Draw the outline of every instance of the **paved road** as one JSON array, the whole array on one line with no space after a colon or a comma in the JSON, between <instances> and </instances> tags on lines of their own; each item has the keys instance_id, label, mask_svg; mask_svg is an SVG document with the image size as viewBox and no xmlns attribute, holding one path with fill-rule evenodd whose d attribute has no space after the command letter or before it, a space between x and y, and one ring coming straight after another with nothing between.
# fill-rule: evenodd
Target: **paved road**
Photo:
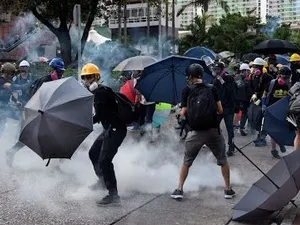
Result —
<instances>
[{"instance_id":1,"label":"paved road","mask_svg":"<svg viewBox=\"0 0 300 225\"><path fill-rule=\"evenodd\" d=\"M236 199L226 201L223 197L223 183L219 167L215 165L215 161L211 153L206 148L201 152L193 166L185 188L186 193L185 198L182 202L175 201L168 196L176 186L179 166L182 161L183 148L171 125L162 129L159 139L153 143L144 140L138 141L130 134L123 145L114 161L122 200L121 206L115 207L98 207L94 202L105 195L104 191L93 192L88 188L96 179L89 161L87 151L97 132L89 137L72 159L61 162L53 160L47 168L44 162L30 150L25 148L16 155L16 159L12 169L5 167L4 158L5 147L9 147L12 140L1 141L4 145L3 151L0 152L0 224L77 224L102 224L133 225L137 224L148 225L166 225L175 224L189 225L196 224L210 225L237 224L229 221L232 214L231 209L261 175L239 152L233 157L229 158L232 174L232 185L237 194ZM270 151L267 147L263 148L256 148L251 144L243 150L263 171L267 171L278 161L270 156ZM237 146L243 146L255 138L254 136L240 137L237 133L236 140Z\"/></svg>"}]
</instances>

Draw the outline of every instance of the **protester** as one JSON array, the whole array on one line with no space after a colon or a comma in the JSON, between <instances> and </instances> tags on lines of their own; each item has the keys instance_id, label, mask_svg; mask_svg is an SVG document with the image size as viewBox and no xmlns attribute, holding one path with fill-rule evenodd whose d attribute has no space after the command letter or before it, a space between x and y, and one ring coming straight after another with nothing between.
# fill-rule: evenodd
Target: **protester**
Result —
<instances>
[{"instance_id":1,"label":"protester","mask_svg":"<svg viewBox=\"0 0 300 225\"><path fill-rule=\"evenodd\" d=\"M17 96L18 101L24 106L27 102L29 99L29 90L32 83L32 76L29 72L30 64L25 60L24 60L20 62L19 67L19 74L13 78L12 86L13 94L15 93Z\"/></svg>"},{"instance_id":2,"label":"protester","mask_svg":"<svg viewBox=\"0 0 300 225\"><path fill-rule=\"evenodd\" d=\"M83 83L94 95L94 102L95 114L93 118L94 123L101 123L104 129L104 130L98 137L92 146L89 152L89 156L94 168L95 172L99 179L98 182L91 187L93 189L101 188L104 184L110 193L96 204L102 205L115 204L120 203L120 198L118 194L117 183L114 168L112 161L124 139L127 133L126 124L122 121L118 115L118 107L116 101L114 92L108 87L98 84L101 78L99 69L96 65L89 63L84 65L81 72L81 78Z\"/></svg>"},{"instance_id":3,"label":"protester","mask_svg":"<svg viewBox=\"0 0 300 225\"><path fill-rule=\"evenodd\" d=\"M256 122L258 123L252 125L252 127L256 129L258 132L257 138L254 142L256 147L266 146L267 144L266 139L266 135L261 129L261 128L263 117L261 106L261 99L263 95L263 94L271 80L273 79L271 75L268 74L263 72L263 70L265 62L262 58L259 57L254 60L253 65L253 72L251 78L251 87L254 93L253 94L251 98L251 103L259 107L260 115L260 119Z\"/></svg>"},{"instance_id":4,"label":"protester","mask_svg":"<svg viewBox=\"0 0 300 225\"><path fill-rule=\"evenodd\" d=\"M293 85L297 82L300 81L300 55L296 53L295 53L293 54L292 54L289 61L290 61L290 65L292 74L291 79L291 85Z\"/></svg>"},{"instance_id":5,"label":"protester","mask_svg":"<svg viewBox=\"0 0 300 225\"><path fill-rule=\"evenodd\" d=\"M214 87L211 88L203 83L202 78L204 71L202 66L198 64L192 64L187 69L186 74L189 85L183 90L180 115L183 117L187 117L191 131L189 132L185 141L185 146L184 161L181 167L179 175L179 181L177 189L173 193L171 197L175 199L183 199L183 186L188 175L189 169L204 144L208 146L216 158L217 160L217 164L220 165L225 184L224 197L230 199L234 197L235 193L230 186L230 171L226 156L226 150L224 138L220 130L217 115L223 113L222 105L218 97L218 93Z\"/></svg>"},{"instance_id":6,"label":"protester","mask_svg":"<svg viewBox=\"0 0 300 225\"><path fill-rule=\"evenodd\" d=\"M215 77L213 81L213 85L214 85L218 92L218 95L222 104L223 108L223 114L219 115L219 121L221 121L224 117L224 120L226 127L228 135L228 148L227 155L229 156L233 156L235 150L233 142L234 134L234 130L233 123L235 108L235 94L234 94L237 87L233 77L226 73L224 69L225 69L225 66L223 62L218 62L214 64L213 69L213 76Z\"/></svg>"},{"instance_id":7,"label":"protester","mask_svg":"<svg viewBox=\"0 0 300 225\"><path fill-rule=\"evenodd\" d=\"M273 104L282 98L288 95L288 92L290 85L291 70L286 66L282 66L279 70L278 72L278 76L277 78L272 80L267 87L264 94L262 98L262 107L263 111L269 106ZM281 158L278 153L276 149L276 142L271 138L270 142L271 144L271 155L275 158L279 159ZM281 152L285 154L286 150L285 146L281 145L279 145Z\"/></svg>"},{"instance_id":8,"label":"protester","mask_svg":"<svg viewBox=\"0 0 300 225\"><path fill-rule=\"evenodd\" d=\"M53 81L61 78L65 70L63 60L59 58L54 58L50 60L43 58L43 61L48 62L50 67L52 68L52 71L47 75L39 78L32 83L28 92L28 99L30 99L42 85L45 82ZM6 162L9 167L11 167L13 163L14 157L17 152L25 146L24 144L18 141L13 147L6 152Z\"/></svg>"},{"instance_id":9,"label":"protester","mask_svg":"<svg viewBox=\"0 0 300 225\"><path fill-rule=\"evenodd\" d=\"M242 136L246 136L247 134L245 130L245 125L247 121L248 117L247 112L248 114L248 109L250 102L251 97L252 95L252 91L250 85L249 77L250 73L250 68L248 64L244 63L240 65L239 70L241 72L234 77L237 87L235 94L235 111L236 115L235 115L237 118L237 114L241 111L242 113L241 120L239 125L239 129L240 133Z\"/></svg>"},{"instance_id":10,"label":"protester","mask_svg":"<svg viewBox=\"0 0 300 225\"><path fill-rule=\"evenodd\" d=\"M278 70L277 66L278 62L277 64L277 59L276 55L272 54L271 54L268 59L268 63L267 61L266 64L268 66L264 66L267 68L268 75L269 74L274 78L272 79L276 79Z\"/></svg>"},{"instance_id":11,"label":"protester","mask_svg":"<svg viewBox=\"0 0 300 225\"><path fill-rule=\"evenodd\" d=\"M7 118L11 117L13 113L11 108L9 107L9 103L11 95L11 89L12 85L11 83L12 79L15 74L16 70L15 66L11 63L6 62L8 63L4 63L1 67L0 88L0 138L4 130Z\"/></svg>"}]
</instances>

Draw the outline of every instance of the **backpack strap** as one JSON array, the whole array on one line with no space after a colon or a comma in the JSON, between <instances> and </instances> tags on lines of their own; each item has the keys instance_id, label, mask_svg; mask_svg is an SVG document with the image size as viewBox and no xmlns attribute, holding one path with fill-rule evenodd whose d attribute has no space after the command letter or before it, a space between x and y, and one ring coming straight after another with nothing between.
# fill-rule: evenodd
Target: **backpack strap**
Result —
<instances>
[{"instance_id":1,"label":"backpack strap","mask_svg":"<svg viewBox=\"0 0 300 225\"><path fill-rule=\"evenodd\" d=\"M275 84L275 83L277 79L272 79L269 86L268 90L268 94L269 94L273 91Z\"/></svg>"}]
</instances>

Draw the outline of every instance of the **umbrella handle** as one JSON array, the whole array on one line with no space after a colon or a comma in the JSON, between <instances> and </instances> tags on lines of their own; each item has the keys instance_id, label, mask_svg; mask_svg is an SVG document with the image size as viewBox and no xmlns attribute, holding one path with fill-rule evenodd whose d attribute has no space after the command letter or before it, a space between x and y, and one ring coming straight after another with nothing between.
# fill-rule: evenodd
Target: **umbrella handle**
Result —
<instances>
[{"instance_id":1,"label":"umbrella handle","mask_svg":"<svg viewBox=\"0 0 300 225\"><path fill-rule=\"evenodd\" d=\"M245 155L241 149L242 148L238 148L235 144L234 142L233 144L234 146L237 150L238 151L254 166L256 168L272 183L278 190L279 188L279 186L265 173L249 158ZM294 207L298 208L296 204L295 205L294 200L290 200L290 202ZM252 140L251 142L244 146L243 148L247 146L253 142Z\"/></svg>"},{"instance_id":2,"label":"umbrella handle","mask_svg":"<svg viewBox=\"0 0 300 225\"><path fill-rule=\"evenodd\" d=\"M49 158L47 164L44 166L48 167L50 163L51 158Z\"/></svg>"}]
</instances>

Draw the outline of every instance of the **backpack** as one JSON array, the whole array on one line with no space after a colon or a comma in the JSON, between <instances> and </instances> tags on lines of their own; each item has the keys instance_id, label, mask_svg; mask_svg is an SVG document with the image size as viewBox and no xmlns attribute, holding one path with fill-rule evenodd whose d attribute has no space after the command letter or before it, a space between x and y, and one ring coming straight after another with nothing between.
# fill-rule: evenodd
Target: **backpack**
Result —
<instances>
[{"instance_id":1,"label":"backpack","mask_svg":"<svg viewBox=\"0 0 300 225\"><path fill-rule=\"evenodd\" d=\"M204 130L212 128L215 123L216 123L217 117L217 109L213 94L210 87L206 86L201 86L194 85L196 86L192 87L187 101L187 117L189 125L191 129L196 131L199 130Z\"/></svg>"},{"instance_id":2,"label":"backpack","mask_svg":"<svg viewBox=\"0 0 300 225\"><path fill-rule=\"evenodd\" d=\"M296 82L294 86L290 89L289 93L292 97L291 96L288 108L288 113L291 114L299 114L300 112L300 83L298 82Z\"/></svg>"},{"instance_id":3,"label":"backpack","mask_svg":"<svg viewBox=\"0 0 300 225\"><path fill-rule=\"evenodd\" d=\"M137 118L137 114L135 105L133 105L129 99L123 94L118 92L114 92L111 88L101 85L98 86L107 90L111 91L113 94L114 95L117 106L117 114L119 119L126 124L130 124L136 120Z\"/></svg>"}]
</instances>

